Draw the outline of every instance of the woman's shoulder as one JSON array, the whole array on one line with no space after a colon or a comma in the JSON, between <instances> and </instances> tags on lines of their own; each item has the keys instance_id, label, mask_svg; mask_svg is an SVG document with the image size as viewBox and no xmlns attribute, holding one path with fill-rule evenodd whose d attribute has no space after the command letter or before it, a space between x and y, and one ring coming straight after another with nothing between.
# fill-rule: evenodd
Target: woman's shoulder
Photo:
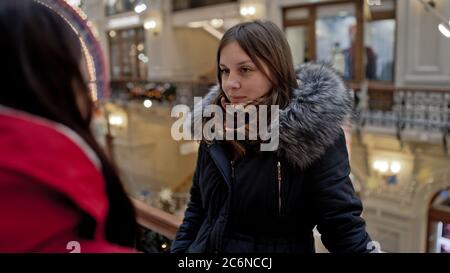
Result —
<instances>
[{"instance_id":1,"label":"woman's shoulder","mask_svg":"<svg viewBox=\"0 0 450 273\"><path fill-rule=\"evenodd\" d=\"M283 156L289 161L301 169L304 169L312 164L322 157L330 147L334 145L342 133L342 126L351 119L353 102L352 92L347 88L342 80L337 73L330 68L324 65L312 64L307 64L298 68L298 73L299 87L293 91L293 97L290 104L280 112L279 133L279 154Z\"/></svg>"},{"instance_id":2,"label":"woman's shoulder","mask_svg":"<svg viewBox=\"0 0 450 273\"><path fill-rule=\"evenodd\" d=\"M79 135L69 128L61 124L20 111L10 110L5 110L0 107L0 145L2 148L3 160L6 165L7 162L16 163L19 165L31 164L42 165L48 164L53 166L78 164L89 165L95 169L100 170L100 162L94 152L84 140Z\"/></svg>"},{"instance_id":3,"label":"woman's shoulder","mask_svg":"<svg viewBox=\"0 0 450 273\"><path fill-rule=\"evenodd\" d=\"M14 187L20 181L29 181L29 183L37 183L44 187L50 188L69 198L79 206L90 212L103 209L95 209L96 205L106 202L105 184L95 155L81 139L72 131L56 124L17 112L13 114L0 111L0 148L2 152L0 159L0 175L9 177L8 181L3 181L3 186Z\"/></svg>"}]
</instances>

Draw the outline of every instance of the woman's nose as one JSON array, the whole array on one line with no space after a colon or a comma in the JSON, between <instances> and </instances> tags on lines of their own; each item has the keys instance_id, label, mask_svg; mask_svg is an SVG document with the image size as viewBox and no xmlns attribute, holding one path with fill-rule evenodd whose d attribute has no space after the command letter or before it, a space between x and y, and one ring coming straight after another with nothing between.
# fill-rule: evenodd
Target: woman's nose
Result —
<instances>
[{"instance_id":1,"label":"woman's nose","mask_svg":"<svg viewBox=\"0 0 450 273\"><path fill-rule=\"evenodd\" d=\"M239 89L241 85L239 79L235 77L232 77L231 74L227 81L227 83L228 89L232 90L233 89Z\"/></svg>"}]
</instances>

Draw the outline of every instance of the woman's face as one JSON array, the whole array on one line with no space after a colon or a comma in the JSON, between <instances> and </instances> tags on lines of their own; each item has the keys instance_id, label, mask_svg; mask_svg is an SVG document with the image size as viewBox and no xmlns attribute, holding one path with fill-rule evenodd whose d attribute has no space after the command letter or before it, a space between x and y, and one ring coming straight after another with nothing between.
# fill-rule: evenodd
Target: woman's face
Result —
<instances>
[{"instance_id":1,"label":"woman's face","mask_svg":"<svg viewBox=\"0 0 450 273\"><path fill-rule=\"evenodd\" d=\"M221 72L222 88L230 102L236 104L246 103L257 99L267 94L272 89L272 85L268 78L257 67L252 61L250 57L244 52L237 42L231 42L224 47L220 53L219 67ZM270 75L266 65L262 62L261 62L264 69L267 74Z\"/></svg>"}]
</instances>

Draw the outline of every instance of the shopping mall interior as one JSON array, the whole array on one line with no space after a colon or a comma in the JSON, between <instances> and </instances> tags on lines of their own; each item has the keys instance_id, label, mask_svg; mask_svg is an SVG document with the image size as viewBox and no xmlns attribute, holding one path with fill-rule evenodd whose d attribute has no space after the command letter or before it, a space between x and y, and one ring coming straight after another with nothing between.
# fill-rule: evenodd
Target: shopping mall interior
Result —
<instances>
[{"instance_id":1,"label":"shopping mall interior","mask_svg":"<svg viewBox=\"0 0 450 273\"><path fill-rule=\"evenodd\" d=\"M450 1L445 0L67 0L66 8L69 19L78 23L92 82L92 94L101 106L93 125L97 137L117 165L138 213L138 221L145 233L145 252L166 252L182 219L187 203L197 157L198 141L174 141L170 134L174 120L171 116L172 107L178 104L193 105L193 96L203 96L216 82L216 50L225 31L239 22L257 19L273 20L284 31L291 48L295 65L311 62L331 64L354 94L354 119L345 129L353 185L364 206L363 216L372 239L380 243L382 252L395 253L450 252L450 50ZM316 252L327 252L316 232Z\"/></svg>"}]
</instances>

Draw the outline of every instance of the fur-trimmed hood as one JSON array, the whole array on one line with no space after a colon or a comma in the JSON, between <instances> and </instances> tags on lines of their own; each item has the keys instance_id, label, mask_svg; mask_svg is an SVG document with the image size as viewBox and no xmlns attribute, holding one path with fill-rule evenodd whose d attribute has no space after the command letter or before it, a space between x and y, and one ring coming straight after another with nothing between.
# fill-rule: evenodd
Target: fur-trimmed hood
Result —
<instances>
[{"instance_id":1,"label":"fur-trimmed hood","mask_svg":"<svg viewBox=\"0 0 450 273\"><path fill-rule=\"evenodd\" d=\"M333 144L340 134L344 123L350 118L352 111L353 101L351 93L345 86L341 78L330 68L324 65L314 64L306 64L301 66L297 70L297 77L299 81L299 88L293 91L293 98L287 108L280 110L279 123L279 144L277 152L280 157L284 158L295 166L301 169L305 169L324 154L326 149ZM202 101L203 108L212 104L221 91L218 85L212 88Z\"/></svg>"}]
</instances>

